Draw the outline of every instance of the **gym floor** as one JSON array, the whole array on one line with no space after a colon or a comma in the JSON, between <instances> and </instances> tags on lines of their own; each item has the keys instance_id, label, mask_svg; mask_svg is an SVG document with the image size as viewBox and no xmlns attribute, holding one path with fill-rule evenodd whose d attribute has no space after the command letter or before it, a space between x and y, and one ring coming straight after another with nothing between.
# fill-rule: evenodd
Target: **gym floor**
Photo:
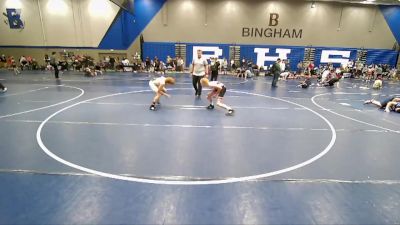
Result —
<instances>
[{"instance_id":1,"label":"gym floor","mask_svg":"<svg viewBox=\"0 0 400 225\"><path fill-rule=\"evenodd\" d=\"M400 170L399 157L400 114L384 112L371 105L364 105L363 101L373 98L378 99L400 93L400 85L386 81L383 90L374 90L365 81L346 79L333 88L312 86L308 89L297 88L298 80L279 81L277 89L271 89L271 77L246 80L229 76L219 76L228 90L223 101L235 109L235 116L226 116L223 109L207 110L206 89L201 99L195 99L189 74L176 74L177 84L166 88L173 97L161 99L161 105L157 111L148 111L153 95L147 82L156 75L124 73L107 74L96 78L87 78L77 74L65 74L57 82L50 72L27 72L17 76L2 70L0 82L8 87L8 92L0 95L0 224L400 224Z\"/></svg>"}]
</instances>

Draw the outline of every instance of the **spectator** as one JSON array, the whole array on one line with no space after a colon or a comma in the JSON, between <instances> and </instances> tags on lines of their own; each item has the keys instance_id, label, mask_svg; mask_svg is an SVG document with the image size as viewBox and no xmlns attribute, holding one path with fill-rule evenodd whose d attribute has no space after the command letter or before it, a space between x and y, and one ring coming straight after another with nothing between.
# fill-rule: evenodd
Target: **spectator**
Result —
<instances>
[{"instance_id":1,"label":"spectator","mask_svg":"<svg viewBox=\"0 0 400 225\"><path fill-rule=\"evenodd\" d=\"M236 70L235 60L233 59L231 59L230 64L232 73L233 72Z\"/></svg>"},{"instance_id":2,"label":"spectator","mask_svg":"<svg viewBox=\"0 0 400 225\"><path fill-rule=\"evenodd\" d=\"M302 75L303 73L303 63L301 60L297 65L297 70L296 74L298 75Z\"/></svg>"},{"instance_id":3,"label":"spectator","mask_svg":"<svg viewBox=\"0 0 400 225\"><path fill-rule=\"evenodd\" d=\"M376 80L375 80L373 85L373 89L381 89L383 87L382 76L378 76Z\"/></svg>"},{"instance_id":4,"label":"spectator","mask_svg":"<svg viewBox=\"0 0 400 225\"><path fill-rule=\"evenodd\" d=\"M59 79L59 70L58 65L59 67L58 63L59 64L58 60L56 58L56 52L52 52L52 54L50 58L50 65L54 68L55 76L56 79Z\"/></svg>"},{"instance_id":5,"label":"spectator","mask_svg":"<svg viewBox=\"0 0 400 225\"><path fill-rule=\"evenodd\" d=\"M11 56L10 61L11 67L13 70L15 75L17 75L21 73L18 69L16 62L13 56Z\"/></svg>"},{"instance_id":6,"label":"spectator","mask_svg":"<svg viewBox=\"0 0 400 225\"><path fill-rule=\"evenodd\" d=\"M177 62L177 71L182 72L184 71L184 60L180 57L178 57Z\"/></svg>"},{"instance_id":7,"label":"spectator","mask_svg":"<svg viewBox=\"0 0 400 225\"><path fill-rule=\"evenodd\" d=\"M283 58L283 60L281 60L280 65L281 72L285 72L286 70L286 62Z\"/></svg>"},{"instance_id":8,"label":"spectator","mask_svg":"<svg viewBox=\"0 0 400 225\"><path fill-rule=\"evenodd\" d=\"M7 59L5 55L3 53L0 58L0 68L6 68L7 63Z\"/></svg>"},{"instance_id":9,"label":"spectator","mask_svg":"<svg viewBox=\"0 0 400 225\"><path fill-rule=\"evenodd\" d=\"M146 57L145 62L145 68L148 73L150 70L151 65L151 61L149 57Z\"/></svg>"},{"instance_id":10,"label":"spectator","mask_svg":"<svg viewBox=\"0 0 400 225\"><path fill-rule=\"evenodd\" d=\"M25 70L24 69L27 64L27 58L26 60L25 56L21 56L20 60L19 60L21 68L21 70Z\"/></svg>"},{"instance_id":11,"label":"spectator","mask_svg":"<svg viewBox=\"0 0 400 225\"><path fill-rule=\"evenodd\" d=\"M227 73L228 67L228 63L226 58L224 58L222 64L222 71L225 76Z\"/></svg>"},{"instance_id":12,"label":"spectator","mask_svg":"<svg viewBox=\"0 0 400 225\"><path fill-rule=\"evenodd\" d=\"M311 87L311 75L308 75L304 78L306 79L297 86L303 88L305 89L309 87L310 85Z\"/></svg>"},{"instance_id":13,"label":"spectator","mask_svg":"<svg viewBox=\"0 0 400 225\"><path fill-rule=\"evenodd\" d=\"M116 61L114 57L110 57L110 62L109 60L110 65L110 69L113 70L115 69L115 63Z\"/></svg>"},{"instance_id":14,"label":"spectator","mask_svg":"<svg viewBox=\"0 0 400 225\"><path fill-rule=\"evenodd\" d=\"M32 58L31 67L32 70L38 70L39 68L39 66L35 58Z\"/></svg>"},{"instance_id":15,"label":"spectator","mask_svg":"<svg viewBox=\"0 0 400 225\"><path fill-rule=\"evenodd\" d=\"M220 64L220 63L217 58L211 58L211 81L217 81L218 75Z\"/></svg>"},{"instance_id":16,"label":"spectator","mask_svg":"<svg viewBox=\"0 0 400 225\"><path fill-rule=\"evenodd\" d=\"M280 67L281 61L281 60L279 57L276 62L272 65L271 72L273 76L272 85L273 88L277 87L277 82L279 78L281 71L282 71Z\"/></svg>"}]
</instances>

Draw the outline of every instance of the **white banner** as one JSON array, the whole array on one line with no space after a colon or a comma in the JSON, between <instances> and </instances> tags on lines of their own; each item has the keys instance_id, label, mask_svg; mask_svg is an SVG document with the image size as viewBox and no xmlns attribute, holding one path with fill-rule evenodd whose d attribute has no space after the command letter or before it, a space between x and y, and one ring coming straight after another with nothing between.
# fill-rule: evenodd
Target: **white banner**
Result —
<instances>
[{"instance_id":1,"label":"white banner","mask_svg":"<svg viewBox=\"0 0 400 225\"><path fill-rule=\"evenodd\" d=\"M203 51L203 57L208 60L208 59L213 58L218 58L223 55L223 51L222 49L218 47L204 46L193 46L193 59L197 58L197 50L201 50ZM205 54L204 52L213 52L213 54Z\"/></svg>"},{"instance_id":2,"label":"white banner","mask_svg":"<svg viewBox=\"0 0 400 225\"><path fill-rule=\"evenodd\" d=\"M291 53L291 49L282 49L280 48L276 49L276 54L278 54L278 56L268 56L265 54L269 53L269 48L255 48L254 51L257 55L257 65L261 67L262 65L263 67L265 66L265 62L275 62L278 58L283 59L287 59L289 54Z\"/></svg>"},{"instance_id":3,"label":"white banner","mask_svg":"<svg viewBox=\"0 0 400 225\"><path fill-rule=\"evenodd\" d=\"M323 50L321 54L321 58L320 63L333 63L348 64L351 52L352 51L347 51L329 50ZM331 56L340 56L343 58L331 58Z\"/></svg>"}]
</instances>

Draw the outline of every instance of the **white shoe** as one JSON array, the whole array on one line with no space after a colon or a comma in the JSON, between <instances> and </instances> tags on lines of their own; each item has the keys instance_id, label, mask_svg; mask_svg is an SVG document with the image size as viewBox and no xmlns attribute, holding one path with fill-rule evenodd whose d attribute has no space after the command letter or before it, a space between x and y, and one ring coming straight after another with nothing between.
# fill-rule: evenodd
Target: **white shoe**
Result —
<instances>
[{"instance_id":1,"label":"white shoe","mask_svg":"<svg viewBox=\"0 0 400 225\"><path fill-rule=\"evenodd\" d=\"M365 104L369 104L372 103L372 100L367 100L363 103Z\"/></svg>"},{"instance_id":2,"label":"white shoe","mask_svg":"<svg viewBox=\"0 0 400 225\"><path fill-rule=\"evenodd\" d=\"M2 91L3 93L7 91L7 90L6 86Z\"/></svg>"}]
</instances>

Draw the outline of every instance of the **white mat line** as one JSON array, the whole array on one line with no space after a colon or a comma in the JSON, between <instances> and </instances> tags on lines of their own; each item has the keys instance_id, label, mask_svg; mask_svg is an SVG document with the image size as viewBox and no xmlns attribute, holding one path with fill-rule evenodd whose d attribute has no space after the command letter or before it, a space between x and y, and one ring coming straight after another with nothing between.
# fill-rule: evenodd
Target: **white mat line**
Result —
<instances>
[{"instance_id":1,"label":"white mat line","mask_svg":"<svg viewBox=\"0 0 400 225\"><path fill-rule=\"evenodd\" d=\"M242 126L225 126L203 125L199 125L177 124L151 124L143 123L145 124L133 123L124 123L102 122L98 122L76 121L50 121L47 123L52 124L77 125L108 126L122 126L151 127L155 127L178 128L192 128L215 129L227 129L258 130L291 131L329 131L329 128L298 128L294 127L290 128L282 128L264 127ZM388 131L382 130L370 130L348 129L336 129L337 132L354 132L358 131L365 132L370 132L383 133ZM44 121L36 120L0 120L0 122L7 122L28 123L41 123Z\"/></svg>"},{"instance_id":2,"label":"white mat line","mask_svg":"<svg viewBox=\"0 0 400 225\"><path fill-rule=\"evenodd\" d=\"M42 107L29 110L16 113L9 114L5 115L0 115L0 119L11 117L37 111L50 108L53 107L66 103L70 102L81 97L85 92L83 89L72 86L63 86L61 87L66 87L68 88L80 90L81 92L79 95L73 98L60 102L50 105Z\"/></svg>"},{"instance_id":3,"label":"white mat line","mask_svg":"<svg viewBox=\"0 0 400 225\"><path fill-rule=\"evenodd\" d=\"M248 182L276 182L299 183L314 183L319 184L330 183L334 183L341 184L339 183L350 184L377 184L396 185L400 184L400 180L349 180L327 179L261 179L257 180L253 180ZM78 176L97 177L97 175L88 173L66 172L49 172L33 170L11 169L0 169L0 173L27 174L35 175L58 176ZM208 178L197 177L179 176L164 176L160 177L153 176L155 177L146 177L149 178L163 180L201 180L224 179L230 179L230 177ZM139 177L134 174L119 174L123 176L134 177Z\"/></svg>"},{"instance_id":4,"label":"white mat line","mask_svg":"<svg viewBox=\"0 0 400 225\"><path fill-rule=\"evenodd\" d=\"M11 94L5 94L0 96L0 98L3 98L13 96L22 95L24 94L36 92L42 90L48 89L50 87L45 87L41 88L32 90L25 91L23 92L19 92Z\"/></svg>"},{"instance_id":5,"label":"white mat line","mask_svg":"<svg viewBox=\"0 0 400 225\"><path fill-rule=\"evenodd\" d=\"M202 128L225 129L244 129L267 130L286 130L301 131L305 130L318 131L329 131L329 129L325 128L287 128L260 127L244 126L223 126L203 125L199 125L177 124L152 124L142 123L144 124L136 123L124 123L102 122L98 122L76 121L49 121L48 123L53 124L57 124L80 125L92 125L115 126L131 126L154 127L167 127L190 128ZM41 123L44 121L36 120L3 120L3 122L9 122L30 123Z\"/></svg>"},{"instance_id":6,"label":"white mat line","mask_svg":"<svg viewBox=\"0 0 400 225\"><path fill-rule=\"evenodd\" d=\"M307 109L295 107L297 108L279 107L272 107L252 106L239 106L231 105L232 108L237 109L256 109L277 110L305 110ZM106 105L119 105L140 106L148 106L151 104L133 103L128 103L122 102L118 103L112 102L85 102L81 104L85 104ZM201 106L197 105L185 105L167 104L164 106L168 107L189 108L203 108L207 106L206 104ZM336 109L334 110L341 111L347 111L351 112L355 111L359 112L361 110L357 109ZM365 109L362 111L375 111L377 110L371 109ZM329 111L334 109L319 109L322 111Z\"/></svg>"}]
</instances>

